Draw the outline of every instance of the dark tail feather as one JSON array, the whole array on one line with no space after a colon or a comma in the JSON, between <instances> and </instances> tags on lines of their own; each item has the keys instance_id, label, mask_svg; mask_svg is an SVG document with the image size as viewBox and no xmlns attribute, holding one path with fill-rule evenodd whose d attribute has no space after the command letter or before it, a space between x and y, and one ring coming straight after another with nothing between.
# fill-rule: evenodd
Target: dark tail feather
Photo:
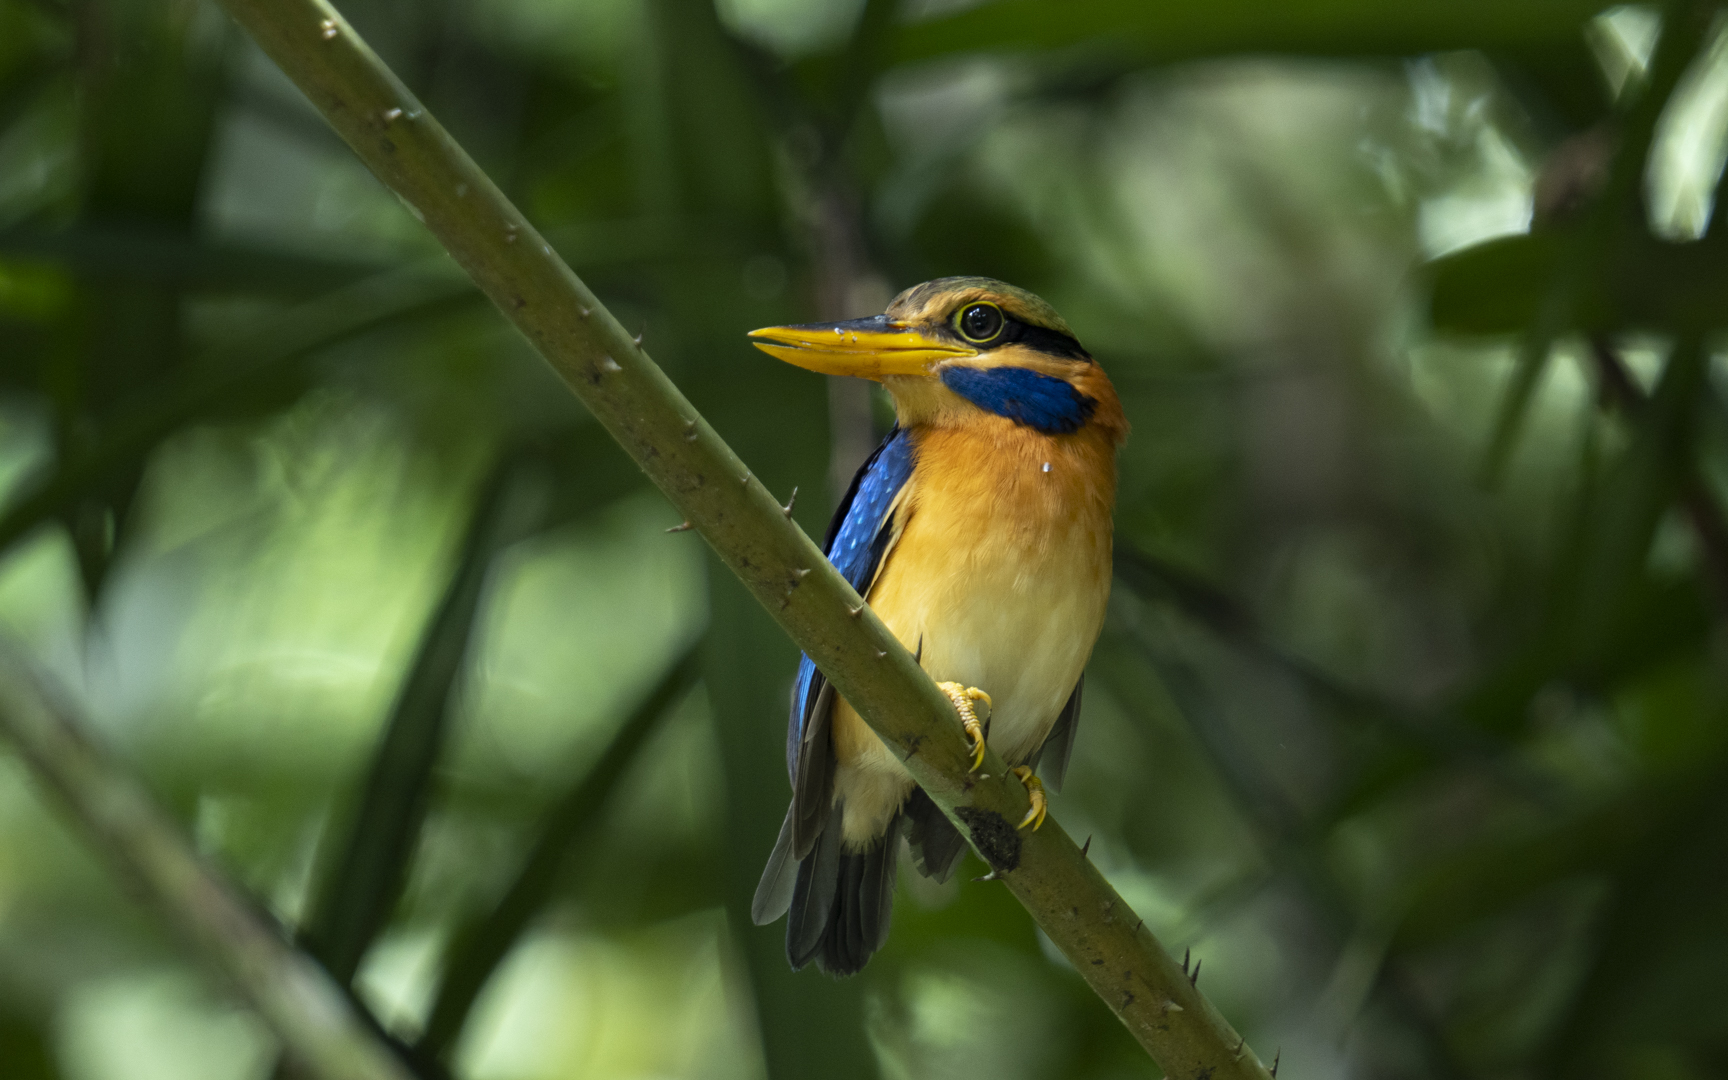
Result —
<instances>
[{"instance_id":1,"label":"dark tail feather","mask_svg":"<svg viewBox=\"0 0 1728 1080\"><path fill-rule=\"evenodd\" d=\"M837 801L832 808L825 826L818 836L810 853L800 861L788 915L787 940L788 957L795 971L807 963L824 937L833 913L842 857L841 824L842 804Z\"/></svg>"},{"instance_id":2,"label":"dark tail feather","mask_svg":"<svg viewBox=\"0 0 1728 1080\"><path fill-rule=\"evenodd\" d=\"M772 922L788 911L794 896L797 862L792 856L796 818L796 804L789 809L753 899L751 913L753 922L759 926Z\"/></svg>"},{"instance_id":3,"label":"dark tail feather","mask_svg":"<svg viewBox=\"0 0 1728 1080\"><path fill-rule=\"evenodd\" d=\"M837 803L811 854L799 866L788 922L787 951L790 964L797 971L814 959L820 969L834 976L855 974L885 942L890 925L901 820L897 815L882 838L864 852L846 853L841 850L840 804Z\"/></svg>"},{"instance_id":4,"label":"dark tail feather","mask_svg":"<svg viewBox=\"0 0 1728 1080\"><path fill-rule=\"evenodd\" d=\"M832 685L823 680L816 702L806 719L793 778L794 794L792 805L792 854L801 860L810 854L829 817L835 764L831 747L831 718L835 694Z\"/></svg>"},{"instance_id":5,"label":"dark tail feather","mask_svg":"<svg viewBox=\"0 0 1728 1080\"><path fill-rule=\"evenodd\" d=\"M915 867L924 876L944 883L953 871L965 849L964 838L921 788L915 788L901 812L910 823L909 840Z\"/></svg>"},{"instance_id":6,"label":"dark tail feather","mask_svg":"<svg viewBox=\"0 0 1728 1080\"><path fill-rule=\"evenodd\" d=\"M1060 792L1072 751L1082 704L1084 681L1083 676L1076 685L1045 741L1028 762L1035 768L1045 785L1053 791Z\"/></svg>"}]
</instances>

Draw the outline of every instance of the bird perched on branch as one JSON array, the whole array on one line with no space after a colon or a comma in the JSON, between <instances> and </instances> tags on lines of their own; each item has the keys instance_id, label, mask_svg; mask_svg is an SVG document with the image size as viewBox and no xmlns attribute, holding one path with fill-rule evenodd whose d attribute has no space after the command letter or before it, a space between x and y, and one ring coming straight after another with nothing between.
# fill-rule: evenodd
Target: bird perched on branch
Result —
<instances>
[{"instance_id":1,"label":"bird perched on branch","mask_svg":"<svg viewBox=\"0 0 1728 1080\"><path fill-rule=\"evenodd\" d=\"M882 316L834 323L772 327L752 332L752 344L773 356L816 372L881 381L893 399L898 423L860 470L829 524L825 554L953 701L974 744L974 770L982 762L986 738L1028 787L1033 807L1020 827L1041 825L1046 799L1034 766L1059 788L1080 711L1082 673L1101 627L1110 584L1115 455L1128 427L1110 382L1051 305L1023 290L987 278L957 277L927 282L897 296ZM794 797L753 903L753 919L763 925L788 912L787 952L794 970L810 962L835 975L855 974L883 943L889 926L899 839L908 836L919 872L945 881L963 852L963 839L893 754L805 656L795 679L787 748Z\"/></svg>"}]
</instances>

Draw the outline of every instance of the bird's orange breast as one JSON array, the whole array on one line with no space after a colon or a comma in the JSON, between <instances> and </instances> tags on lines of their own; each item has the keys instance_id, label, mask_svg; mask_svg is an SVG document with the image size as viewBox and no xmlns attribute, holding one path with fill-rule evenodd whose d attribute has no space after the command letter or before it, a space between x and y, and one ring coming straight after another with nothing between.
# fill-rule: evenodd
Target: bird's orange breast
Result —
<instances>
[{"instance_id":1,"label":"bird's orange breast","mask_svg":"<svg viewBox=\"0 0 1728 1080\"><path fill-rule=\"evenodd\" d=\"M1115 485L1115 432L1098 427L1052 437L1001 417L982 414L967 423L916 431L917 463L896 512L898 534L868 595L870 605L934 678L983 688L994 699L989 742L1011 765L1026 761L1041 746L1085 666L1103 621L1111 574L1111 522ZM912 783L900 765L850 708L840 704L834 718L838 795L848 800L846 836L862 838L897 807Z\"/></svg>"}]
</instances>

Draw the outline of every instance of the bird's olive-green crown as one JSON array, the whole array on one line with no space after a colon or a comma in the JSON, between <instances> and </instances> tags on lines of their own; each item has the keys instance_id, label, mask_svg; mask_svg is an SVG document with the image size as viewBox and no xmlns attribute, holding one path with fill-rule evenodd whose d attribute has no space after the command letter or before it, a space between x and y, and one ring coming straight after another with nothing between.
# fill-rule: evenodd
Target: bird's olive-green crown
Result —
<instances>
[{"instance_id":1,"label":"bird's olive-green crown","mask_svg":"<svg viewBox=\"0 0 1728 1080\"><path fill-rule=\"evenodd\" d=\"M932 280L910 288L901 293L889 304L886 314L890 320L909 323L933 323L945 320L959 305L979 300L994 302L1008 315L1026 324L1055 332L1073 340L1076 336L1051 304L1031 292L997 280L979 276L956 276Z\"/></svg>"}]
</instances>

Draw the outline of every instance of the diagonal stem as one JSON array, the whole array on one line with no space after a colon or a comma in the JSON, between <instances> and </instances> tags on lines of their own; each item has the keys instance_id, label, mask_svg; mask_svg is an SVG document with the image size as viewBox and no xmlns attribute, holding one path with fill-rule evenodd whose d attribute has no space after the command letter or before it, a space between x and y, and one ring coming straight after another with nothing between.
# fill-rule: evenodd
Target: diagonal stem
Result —
<instances>
[{"instance_id":1,"label":"diagonal stem","mask_svg":"<svg viewBox=\"0 0 1728 1080\"><path fill-rule=\"evenodd\" d=\"M333 8L320 0L225 0L226 9L305 94L370 169L405 201L755 596L907 766L919 784L958 825L1053 941L1167 1073L1179 1076L1266 1077L1265 1069L1053 819L1034 833L1012 828L1029 807L1026 791L992 752L981 777L969 774L965 741L950 703L868 608L852 618L862 600L611 314Z\"/></svg>"}]
</instances>

